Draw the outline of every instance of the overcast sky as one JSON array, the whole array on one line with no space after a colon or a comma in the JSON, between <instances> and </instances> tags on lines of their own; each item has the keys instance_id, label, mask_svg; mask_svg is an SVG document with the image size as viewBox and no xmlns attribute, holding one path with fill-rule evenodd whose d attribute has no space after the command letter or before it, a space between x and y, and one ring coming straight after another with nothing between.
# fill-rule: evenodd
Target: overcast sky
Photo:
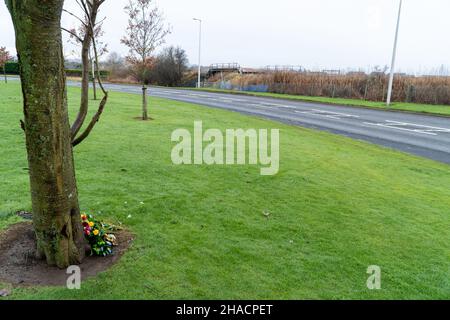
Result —
<instances>
[{"instance_id":1,"label":"overcast sky","mask_svg":"<svg viewBox=\"0 0 450 320\"><path fill-rule=\"evenodd\" d=\"M172 27L172 33L167 39L167 45L179 45L187 51L191 63L196 63L198 54L198 25L191 19L195 16L204 20L203 31L203 65L222 62L237 62L246 67L260 67L268 65L301 65L308 68L323 69L369 68L377 65L382 66L390 64L391 55L399 0L229 0L225 1L211 0L156 0L156 3L164 13L167 21ZM450 28L450 0L404 0L398 52L398 70L406 72L428 72L442 65L450 66L450 43L447 38ZM128 0L107 0L103 6L102 15L107 17L105 24L105 40L109 45L110 50L125 55L128 51L120 42L120 38L124 35L127 19L123 9ZM0 46L6 46L14 52L14 39L11 21L3 1L0 1ZM62 22L65 27L75 27L75 21L66 16ZM75 0L66 0L66 6L69 10L74 7ZM65 50L68 54L72 49L67 45Z\"/></svg>"}]
</instances>

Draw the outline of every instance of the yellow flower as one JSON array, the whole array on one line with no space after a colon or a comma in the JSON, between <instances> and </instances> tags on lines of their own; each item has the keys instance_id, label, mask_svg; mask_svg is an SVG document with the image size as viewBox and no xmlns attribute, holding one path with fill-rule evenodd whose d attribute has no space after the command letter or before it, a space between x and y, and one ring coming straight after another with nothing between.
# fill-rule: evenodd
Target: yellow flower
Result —
<instances>
[{"instance_id":1,"label":"yellow flower","mask_svg":"<svg viewBox=\"0 0 450 320\"><path fill-rule=\"evenodd\" d=\"M89 226L92 227L94 226L94 223L93 222L89 222Z\"/></svg>"},{"instance_id":2,"label":"yellow flower","mask_svg":"<svg viewBox=\"0 0 450 320\"><path fill-rule=\"evenodd\" d=\"M96 237L99 233L99 230L94 230L93 233Z\"/></svg>"}]
</instances>

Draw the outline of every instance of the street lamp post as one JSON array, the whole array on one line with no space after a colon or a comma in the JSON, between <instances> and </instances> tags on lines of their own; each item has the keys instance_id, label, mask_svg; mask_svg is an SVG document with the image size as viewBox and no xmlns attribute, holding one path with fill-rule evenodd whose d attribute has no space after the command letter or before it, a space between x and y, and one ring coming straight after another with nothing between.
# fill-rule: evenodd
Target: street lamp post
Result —
<instances>
[{"instance_id":1,"label":"street lamp post","mask_svg":"<svg viewBox=\"0 0 450 320\"><path fill-rule=\"evenodd\" d=\"M393 86L395 64L397 49L398 38L400 22L402 6L402 0L400 0L398 15L396 30L394 44L392 59L391 66L389 82L387 98L387 107L389 107L391 103L392 92Z\"/></svg>"},{"instance_id":2,"label":"street lamp post","mask_svg":"<svg viewBox=\"0 0 450 320\"><path fill-rule=\"evenodd\" d=\"M200 88L201 86L201 51L202 25L202 20L200 19L195 18L192 20L198 21L199 23L199 44L198 63L198 80L197 87Z\"/></svg>"}]
</instances>

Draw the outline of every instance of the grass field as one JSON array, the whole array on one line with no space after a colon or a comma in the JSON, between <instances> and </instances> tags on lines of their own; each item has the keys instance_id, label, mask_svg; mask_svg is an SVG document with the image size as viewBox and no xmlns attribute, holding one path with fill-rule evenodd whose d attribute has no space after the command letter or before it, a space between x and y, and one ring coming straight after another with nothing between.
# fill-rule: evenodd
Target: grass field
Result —
<instances>
[{"instance_id":1,"label":"grass field","mask_svg":"<svg viewBox=\"0 0 450 320\"><path fill-rule=\"evenodd\" d=\"M329 97L316 97L272 93L256 92L250 92L231 90L226 90L210 88L202 88L197 90L212 92L238 94L275 98L311 102L315 102L336 105L371 108L389 110L398 111L402 111L449 116L450 118L450 106L446 105L433 105L427 104L405 103L392 103L391 108L387 108L385 102L378 102L356 99L333 98Z\"/></svg>"},{"instance_id":2,"label":"grass field","mask_svg":"<svg viewBox=\"0 0 450 320\"><path fill-rule=\"evenodd\" d=\"M145 122L134 120L140 113L140 96L111 92L111 99L103 118L87 141L75 149L81 208L113 223L122 223L137 236L133 246L112 269L84 283L79 292L56 287L31 287L14 289L9 299L332 299L450 299L450 166L393 151L335 135L290 126L226 111L166 100L151 98L151 114L155 121ZM260 176L258 166L176 166L171 163L171 132L178 128L192 129L194 120L202 120L206 128L277 128L281 129L280 174L270 177ZM19 126L22 111L19 83L0 84L0 229L20 220L13 213L21 209L30 210L24 135ZM382 270L382 290L369 291L366 285L368 265L379 265ZM72 115L79 99L79 89L68 88ZM272 215L267 219L262 211L269 211Z\"/></svg>"}]
</instances>

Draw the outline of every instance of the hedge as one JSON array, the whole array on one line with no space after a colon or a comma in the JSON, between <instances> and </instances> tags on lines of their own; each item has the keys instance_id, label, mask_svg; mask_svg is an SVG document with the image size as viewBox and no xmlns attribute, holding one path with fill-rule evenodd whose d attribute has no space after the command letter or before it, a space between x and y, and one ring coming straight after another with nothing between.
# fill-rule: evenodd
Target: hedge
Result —
<instances>
[{"instance_id":1,"label":"hedge","mask_svg":"<svg viewBox=\"0 0 450 320\"><path fill-rule=\"evenodd\" d=\"M5 67L7 75L8 74L18 75L19 73L19 64L16 62L6 62ZM0 66L0 72L2 73L4 72L3 67L4 66Z\"/></svg>"},{"instance_id":2,"label":"hedge","mask_svg":"<svg viewBox=\"0 0 450 320\"><path fill-rule=\"evenodd\" d=\"M15 62L7 62L5 65L6 72L7 74L18 75L19 73L19 63ZM82 75L82 70L78 69L66 69L66 75L70 77L81 77ZM102 79L106 79L109 75L109 72L104 70L100 70L100 75ZM0 66L0 73L3 73L3 66ZM90 76L92 79L92 72L90 72Z\"/></svg>"},{"instance_id":3,"label":"hedge","mask_svg":"<svg viewBox=\"0 0 450 320\"><path fill-rule=\"evenodd\" d=\"M66 69L66 75L70 77L82 77L82 70L78 69ZM104 70L100 70L100 76L102 79L106 79L109 75L109 72ZM92 73L90 70L89 75L92 79Z\"/></svg>"}]
</instances>

